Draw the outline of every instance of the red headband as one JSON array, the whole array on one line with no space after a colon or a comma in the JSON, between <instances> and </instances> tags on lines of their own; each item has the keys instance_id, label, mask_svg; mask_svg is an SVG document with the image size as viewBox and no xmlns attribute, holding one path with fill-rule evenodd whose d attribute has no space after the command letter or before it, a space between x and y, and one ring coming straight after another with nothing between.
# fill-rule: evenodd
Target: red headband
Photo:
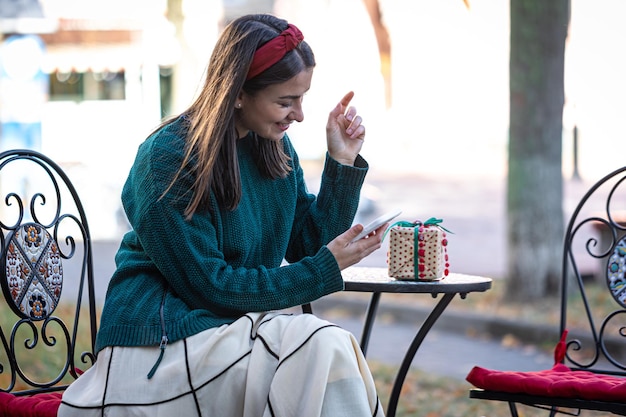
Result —
<instances>
[{"instance_id":1,"label":"red headband","mask_svg":"<svg viewBox=\"0 0 626 417\"><path fill-rule=\"evenodd\" d=\"M289 24L287 29L286 29L276 37L272 39L259 48L255 53L246 78L248 80L258 75L276 63L288 52L296 48L304 38L300 30L292 24Z\"/></svg>"}]
</instances>

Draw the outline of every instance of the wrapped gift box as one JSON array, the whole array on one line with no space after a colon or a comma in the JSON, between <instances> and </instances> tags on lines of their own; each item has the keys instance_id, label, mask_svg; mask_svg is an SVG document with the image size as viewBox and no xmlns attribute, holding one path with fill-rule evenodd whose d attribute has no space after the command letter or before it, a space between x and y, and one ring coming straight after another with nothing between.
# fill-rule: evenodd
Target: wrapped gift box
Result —
<instances>
[{"instance_id":1,"label":"wrapped gift box","mask_svg":"<svg viewBox=\"0 0 626 417\"><path fill-rule=\"evenodd\" d=\"M449 274L449 263L447 251L447 232L437 224L442 221L434 218L427 221L411 223L407 222L398 222L391 226L388 232L390 238L389 242L388 263L389 276L399 279L430 280L440 280Z\"/></svg>"}]
</instances>

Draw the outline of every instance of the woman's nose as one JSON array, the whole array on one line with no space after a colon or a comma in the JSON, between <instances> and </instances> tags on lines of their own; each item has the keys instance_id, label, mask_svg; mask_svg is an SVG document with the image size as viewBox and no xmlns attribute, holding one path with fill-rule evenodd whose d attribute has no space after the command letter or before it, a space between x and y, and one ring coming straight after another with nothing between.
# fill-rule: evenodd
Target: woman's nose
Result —
<instances>
[{"instance_id":1,"label":"woman's nose","mask_svg":"<svg viewBox=\"0 0 626 417\"><path fill-rule=\"evenodd\" d=\"M304 115L301 103L297 103L294 107L292 112L290 116L291 119L301 123L304 119Z\"/></svg>"}]
</instances>

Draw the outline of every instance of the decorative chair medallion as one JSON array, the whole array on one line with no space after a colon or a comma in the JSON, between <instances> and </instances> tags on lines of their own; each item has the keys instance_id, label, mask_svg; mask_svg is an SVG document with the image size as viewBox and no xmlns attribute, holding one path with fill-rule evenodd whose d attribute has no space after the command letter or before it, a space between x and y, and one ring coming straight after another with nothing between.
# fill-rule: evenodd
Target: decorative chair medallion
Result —
<instances>
[{"instance_id":1,"label":"decorative chair medallion","mask_svg":"<svg viewBox=\"0 0 626 417\"><path fill-rule=\"evenodd\" d=\"M609 287L614 298L621 306L626 307L626 237L623 237L617 244L608 260L607 269L607 278Z\"/></svg>"},{"instance_id":2,"label":"decorative chair medallion","mask_svg":"<svg viewBox=\"0 0 626 417\"><path fill-rule=\"evenodd\" d=\"M35 223L25 223L10 234L7 243L6 258L2 260L6 275L6 281L2 280L5 296L8 303L16 314L22 317L37 321L46 319L53 313L58 304L61 294L63 279L63 269L57 243L42 225Z\"/></svg>"}]
</instances>

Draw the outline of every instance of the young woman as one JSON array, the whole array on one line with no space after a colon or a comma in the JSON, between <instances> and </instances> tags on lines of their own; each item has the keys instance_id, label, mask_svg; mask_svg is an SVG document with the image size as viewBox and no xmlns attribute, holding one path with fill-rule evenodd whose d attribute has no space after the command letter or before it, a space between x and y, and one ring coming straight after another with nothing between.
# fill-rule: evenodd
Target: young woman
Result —
<instances>
[{"instance_id":1,"label":"young woman","mask_svg":"<svg viewBox=\"0 0 626 417\"><path fill-rule=\"evenodd\" d=\"M224 30L211 57L203 89L193 104L179 116L165 122L140 146L122 193L122 202L132 229L124 237L116 257L117 268L110 282L97 335L97 363L68 388L59 411L60 417L73 416L383 416L374 384L358 344L350 333L311 314L288 314L278 311L310 302L343 289L341 270L354 264L381 246L381 228L364 239L351 243L364 226L352 224L368 164L359 155L366 131L350 102L353 94L348 92L329 114L326 130L328 152L317 197L308 193L297 155L286 133L291 123L303 121L302 100L310 85L315 62L313 54L298 28L270 15L251 15L238 18Z\"/></svg>"}]
</instances>

